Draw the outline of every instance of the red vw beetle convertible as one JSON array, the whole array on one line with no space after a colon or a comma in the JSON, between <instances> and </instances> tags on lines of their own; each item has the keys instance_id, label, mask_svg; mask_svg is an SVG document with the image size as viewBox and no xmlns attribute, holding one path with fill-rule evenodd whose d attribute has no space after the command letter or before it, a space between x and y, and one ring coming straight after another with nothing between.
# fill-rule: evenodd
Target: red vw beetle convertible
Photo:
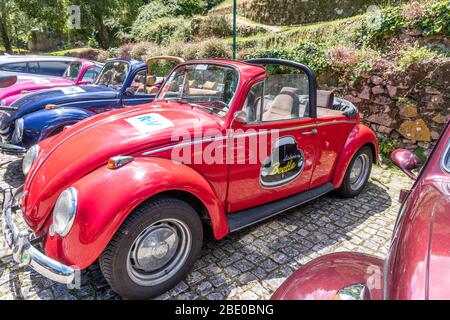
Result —
<instances>
[{"instance_id":1,"label":"red vw beetle convertible","mask_svg":"<svg viewBox=\"0 0 450 320\"><path fill-rule=\"evenodd\" d=\"M274 295L273 299L289 300L310 299L378 300L383 299L407 300L412 299L450 299L450 217L450 123L448 123L428 160L417 178L411 171L419 166L420 161L413 152L402 149L395 150L391 156L392 162L416 181L411 190L403 190L400 196L401 207L394 230L390 251L385 261L374 257L358 253L337 253L323 256L306 264L284 282Z\"/></svg>"},{"instance_id":2,"label":"red vw beetle convertible","mask_svg":"<svg viewBox=\"0 0 450 320\"><path fill-rule=\"evenodd\" d=\"M373 132L359 122L359 113L351 103L334 97L331 92L317 91L315 75L307 66L293 62L271 59L241 62L226 60L203 60L184 63L176 67L162 86L154 102L104 113L82 121L31 148L24 157L24 167L30 167L24 186L11 195L6 191L3 219L7 240L16 262L28 264L38 272L58 282L71 283L76 280L76 270L86 268L98 259L104 276L115 291L126 298L144 298L157 296L174 286L185 277L201 251L204 228L211 229L215 239L221 239L232 232L258 222L334 190L347 197L355 196L364 188L378 154L378 144ZM20 208L30 230L20 231L12 218ZM42 244L43 252L37 249Z\"/></svg>"}]
</instances>

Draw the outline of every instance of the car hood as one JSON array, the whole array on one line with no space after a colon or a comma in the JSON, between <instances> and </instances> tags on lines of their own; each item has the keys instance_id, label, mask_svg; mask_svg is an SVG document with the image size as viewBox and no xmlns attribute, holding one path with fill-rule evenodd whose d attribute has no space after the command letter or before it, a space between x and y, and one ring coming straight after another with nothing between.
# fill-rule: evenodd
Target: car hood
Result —
<instances>
[{"instance_id":1,"label":"car hood","mask_svg":"<svg viewBox=\"0 0 450 320\"><path fill-rule=\"evenodd\" d=\"M154 103L107 112L87 119L76 124L55 137L45 140L40 144L41 150L37 159L25 182L24 190L26 195L23 201L25 208L25 218L30 226L36 230L41 228L52 209L58 197L63 190L88 173L105 164L113 156L133 154L139 151L150 150L156 147L174 143L173 135L174 131L194 137L200 127L202 131L220 130L221 122L218 118L198 109L179 103Z\"/></svg>"},{"instance_id":2,"label":"car hood","mask_svg":"<svg viewBox=\"0 0 450 320\"><path fill-rule=\"evenodd\" d=\"M85 101L103 99L112 99L117 97L117 91L111 88L105 86L89 85L83 86L59 87L40 91L27 94L13 102L10 106L14 109L17 110L14 118L22 117L24 115L41 109L45 107L45 105L52 104L60 105L73 102Z\"/></svg>"}]
</instances>

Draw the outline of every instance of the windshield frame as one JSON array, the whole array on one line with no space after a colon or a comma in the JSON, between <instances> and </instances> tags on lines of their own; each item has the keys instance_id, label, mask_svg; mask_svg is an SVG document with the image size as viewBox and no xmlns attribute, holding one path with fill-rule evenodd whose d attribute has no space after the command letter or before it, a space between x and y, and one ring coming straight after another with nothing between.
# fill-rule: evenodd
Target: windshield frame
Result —
<instances>
[{"instance_id":1,"label":"windshield frame","mask_svg":"<svg viewBox=\"0 0 450 320\"><path fill-rule=\"evenodd\" d=\"M231 64L211 61L194 61L192 62L186 62L175 66L171 73L167 77L163 83L160 90L154 100L158 102L171 101L170 99L165 99L160 97L162 90L166 85L171 77L173 73L175 73L179 68L187 66L198 65L210 65L215 66L232 69L236 72L237 78L236 89L232 98L229 103L229 107L228 111L221 115L217 112L212 111L211 109L205 108L200 105L195 103L191 103L183 101L183 103L189 104L190 106L195 107L221 118L225 118L232 110L240 89L241 83L241 74L239 68Z\"/></svg>"},{"instance_id":2,"label":"windshield frame","mask_svg":"<svg viewBox=\"0 0 450 320\"><path fill-rule=\"evenodd\" d=\"M107 87L113 89L118 92L122 90L125 86L127 83L130 74L133 70L133 66L132 65L129 61L123 60L112 60L106 62L101 69L100 73L97 76L95 80L94 85L103 86L107 86L104 84L100 84L99 81L103 72L105 68L108 64L121 63L127 64L129 66L129 70L126 74L124 81L120 87L115 87L108 85Z\"/></svg>"}]
</instances>

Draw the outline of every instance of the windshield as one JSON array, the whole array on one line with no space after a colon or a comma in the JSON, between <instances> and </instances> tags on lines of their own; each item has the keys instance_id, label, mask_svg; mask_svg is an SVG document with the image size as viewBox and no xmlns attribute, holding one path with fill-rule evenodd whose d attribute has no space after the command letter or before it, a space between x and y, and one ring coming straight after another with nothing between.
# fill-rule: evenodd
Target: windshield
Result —
<instances>
[{"instance_id":1,"label":"windshield","mask_svg":"<svg viewBox=\"0 0 450 320\"><path fill-rule=\"evenodd\" d=\"M172 73L159 94L157 100L181 101L202 108L218 115L223 116L227 114L230 108L235 95L239 80L239 73L235 69L228 67L210 64L195 64L191 65L185 65L178 68Z\"/></svg>"},{"instance_id":2,"label":"windshield","mask_svg":"<svg viewBox=\"0 0 450 320\"><path fill-rule=\"evenodd\" d=\"M115 90L121 89L127 77L130 70L130 64L127 62L108 62L103 68L100 75L98 77L96 83L98 85L103 85L117 89Z\"/></svg>"},{"instance_id":3,"label":"windshield","mask_svg":"<svg viewBox=\"0 0 450 320\"><path fill-rule=\"evenodd\" d=\"M77 78L82 68L82 64L79 62L72 62L66 70L63 76L65 78L69 79L73 81Z\"/></svg>"}]
</instances>

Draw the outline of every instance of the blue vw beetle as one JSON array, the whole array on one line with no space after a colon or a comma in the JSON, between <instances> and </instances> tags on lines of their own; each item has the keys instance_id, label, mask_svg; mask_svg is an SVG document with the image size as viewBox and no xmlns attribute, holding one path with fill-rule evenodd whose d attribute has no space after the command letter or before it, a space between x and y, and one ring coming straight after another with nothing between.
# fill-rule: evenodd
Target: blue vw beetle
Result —
<instances>
[{"instance_id":1,"label":"blue vw beetle","mask_svg":"<svg viewBox=\"0 0 450 320\"><path fill-rule=\"evenodd\" d=\"M105 64L96 81L93 85L56 88L25 94L9 106L1 106L0 111L0 136L2 140L0 147L3 152L20 154L33 145L44 139L61 132L64 128L91 116L109 110L151 102L155 97L164 78L149 75L149 67L154 61L165 60L172 64L178 64L184 62L181 58L164 56L162 57L152 57L145 63L131 59L111 59Z\"/></svg>"}]
</instances>

